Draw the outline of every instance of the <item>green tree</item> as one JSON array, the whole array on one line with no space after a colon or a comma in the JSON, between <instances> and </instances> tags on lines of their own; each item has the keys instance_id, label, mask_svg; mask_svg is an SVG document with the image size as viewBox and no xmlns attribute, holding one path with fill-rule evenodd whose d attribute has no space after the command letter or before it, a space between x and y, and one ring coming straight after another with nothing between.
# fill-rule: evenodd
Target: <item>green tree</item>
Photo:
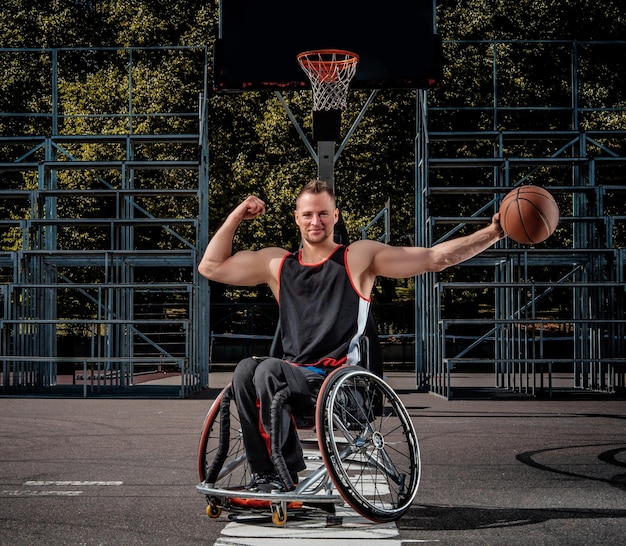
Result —
<instances>
[{"instance_id":1,"label":"green tree","mask_svg":"<svg viewBox=\"0 0 626 546\"><path fill-rule=\"evenodd\" d=\"M132 77L133 134L194 133L196 120L174 114L197 110L197 83L206 69L200 55L153 49L164 46L207 46L211 54L217 31L217 2L189 0L46 1L4 0L0 2L0 48L32 48L27 51L0 51L0 111L33 115L0 117L0 136L50 134L51 120L34 114L52 112L51 70L54 61L50 52L40 48L66 48L57 57L60 108L64 114L108 114L97 117L65 117L59 129L63 134L127 134L129 130L129 83ZM569 1L441 0L437 6L437 26L446 46L445 80L439 88L429 91L430 103L445 109L430 115L434 129L493 128L495 122L481 110L460 114L444 107L457 105L480 106L493 102L492 62L496 52L500 70L499 100L506 104L554 105L569 102L569 56L557 40L613 40L626 36L626 18L618 2ZM211 230L215 229L231 208L251 192L265 197L271 214L242 228L235 244L255 247L268 241L291 249L298 245L297 233L290 220L295 193L302 183L316 175L316 166L273 92L210 93L207 98L210 112ZM414 180L415 92L388 90L379 92L340 157L336 169L337 191L351 238L359 237L358 228L366 224L391 198L393 243L414 230ZM603 61L616 52L600 48L586 54L581 70L581 95L586 104L611 106L624 105L621 77L625 70L610 70ZM308 135L311 130L311 92L285 92L283 96ZM67 147L67 152L82 159L123 158L126 150L83 144ZM191 203L166 199L142 204L157 215L189 214ZM144 179L146 186L185 188L194 183L185 175L155 175ZM548 120L513 114L498 120L497 128L538 128ZM67 215L106 215L110 203L86 202L65 205ZM624 127L623 112L607 113L581 119L583 126ZM367 97L365 91L352 91L341 131L345 135ZM60 178L61 187L97 187L103 181L82 173ZM34 176L1 173L1 183L17 189L32 187ZM168 159L188 152L163 145L144 150L146 157ZM486 40L547 40L540 48L514 42L499 44L496 51ZM459 157L485 152L456 142L448 152ZM29 213L18 203L2 205L6 217L19 217ZM6 161L14 161L25 149L2 145L0 152ZM457 211L476 208L470 199L459 203L446 203ZM556 117L548 122L557 129L569 121ZM87 48L132 48L132 66L129 50L83 50ZM111 173L105 181L115 187L120 181ZM5 249L20 244L9 234ZM139 244L149 246L152 235L148 232ZM477 182L459 174L458 184ZM67 244L86 244L70 237Z\"/></svg>"}]
</instances>

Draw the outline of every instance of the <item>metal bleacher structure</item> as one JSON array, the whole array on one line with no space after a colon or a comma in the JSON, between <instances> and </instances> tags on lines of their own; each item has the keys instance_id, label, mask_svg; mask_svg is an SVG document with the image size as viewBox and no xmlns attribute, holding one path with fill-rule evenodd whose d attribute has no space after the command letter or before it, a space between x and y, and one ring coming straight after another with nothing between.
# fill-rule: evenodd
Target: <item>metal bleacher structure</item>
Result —
<instances>
[{"instance_id":1,"label":"metal bleacher structure","mask_svg":"<svg viewBox=\"0 0 626 546\"><path fill-rule=\"evenodd\" d=\"M206 47L171 47L167 48L4 50L2 54L40 64L40 69L49 74L49 111L2 113L24 131L0 138L4 153L0 166L3 181L0 198L13 217L0 220L3 236L12 235L17 249L0 253L2 315L1 320L2 390L6 393L22 393L58 385L60 367L72 370L74 387L88 396L111 391L128 392L144 371L180 371L181 382L170 389L173 395L184 397L208 384L208 342L209 296L207 283L197 275L198 250L208 243L208 160L205 111L207 52ZM68 103L62 92L60 74L79 57L96 71L105 67L93 64L97 57L122 68L121 96L112 99L110 110L83 111L84 106ZM197 80L184 98L190 106L183 111L156 111L140 99L141 85L138 81L147 64L176 57L197 67ZM144 129L147 124L159 128L152 134Z\"/></svg>"},{"instance_id":2,"label":"metal bleacher structure","mask_svg":"<svg viewBox=\"0 0 626 546\"><path fill-rule=\"evenodd\" d=\"M490 61L484 63L483 105L436 104L424 93L418 93L417 166L416 201L418 205L416 224L427 228L416 232L417 244L427 246L457 234L462 226L487 222L506 193L520 184L535 184L549 190L559 202L561 217L557 232L546 242L532 247L519 245L507 239L464 265L463 272L452 277L428 273L418 280L416 303L418 385L450 399L460 392L454 376L469 370L492 370L494 377L490 387L509 392L553 396L555 371L566 372L564 388L612 393L625 387L626 355L624 200L626 196L626 132L624 128L626 97L613 76L622 72L626 59L626 42L524 42L508 40L484 42L467 41L447 42L449 59L461 48ZM601 97L607 86L618 91L619 104L604 104ZM455 202L463 215L451 217L440 212ZM517 90L524 82L537 93ZM548 73L534 69L538 66L553 67ZM539 71L549 81L535 81Z\"/></svg>"},{"instance_id":3,"label":"metal bleacher structure","mask_svg":"<svg viewBox=\"0 0 626 546\"><path fill-rule=\"evenodd\" d=\"M126 62L128 82L123 109L105 113L78 111L60 99L58 79L67 50L3 50L2 54L37 55L50 72L50 111L0 113L25 129L19 134L1 136L0 201L11 214L0 220L5 249L0 252L0 346L3 395L57 386L60 367L70 368L84 396L131 387L142 370L169 369L182 372L173 394L182 398L209 385L209 284L197 274L196 265L208 241L209 183L206 47L115 49ZM563 368L571 374L571 387L610 393L625 387L626 368L625 265L626 130L612 128L610 118L626 114L626 97L617 105L594 104L590 87L603 85L589 74L589 58L605 63L604 70L623 69L626 42L611 42L620 55L597 55L605 43L557 42L524 43L526 51L553 51L566 58L561 104L518 104L506 82L510 74L498 55L512 46L511 42L444 42L444 51L470 46L493 58L485 77L490 83L489 104L471 106L438 103L437 91L415 90L416 120L416 244L427 246L489 221L503 195L518 184L534 183L548 188L558 200L562 216L558 231L544 244L526 248L507 240L460 267L455 275L427 274L416 279L415 367L417 387L452 399L455 373L468 369L491 370L495 388L529 394L551 388L552 372ZM198 80L187 102L195 106L183 112L155 112L135 106L133 75L144 53L188 56L198 68ZM135 128L150 118L164 121L154 134ZM124 131L105 131L106 121L124 122ZM77 119L100 129L75 130ZM449 216L450 204L457 199L459 215Z\"/></svg>"}]
</instances>

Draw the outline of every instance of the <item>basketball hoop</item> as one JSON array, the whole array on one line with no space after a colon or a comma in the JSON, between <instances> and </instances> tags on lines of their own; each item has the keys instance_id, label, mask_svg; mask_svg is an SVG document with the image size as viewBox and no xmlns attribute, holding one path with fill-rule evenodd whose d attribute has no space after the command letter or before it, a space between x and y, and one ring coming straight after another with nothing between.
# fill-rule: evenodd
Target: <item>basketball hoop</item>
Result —
<instances>
[{"instance_id":1,"label":"basketball hoop","mask_svg":"<svg viewBox=\"0 0 626 546\"><path fill-rule=\"evenodd\" d=\"M347 104L346 102L349 85L356 72L357 63L359 59L358 55L349 51L334 49L325 49L321 50L314 50L301 53L297 56L298 62L311 81L313 97L313 111L330 110L344 110Z\"/></svg>"}]
</instances>

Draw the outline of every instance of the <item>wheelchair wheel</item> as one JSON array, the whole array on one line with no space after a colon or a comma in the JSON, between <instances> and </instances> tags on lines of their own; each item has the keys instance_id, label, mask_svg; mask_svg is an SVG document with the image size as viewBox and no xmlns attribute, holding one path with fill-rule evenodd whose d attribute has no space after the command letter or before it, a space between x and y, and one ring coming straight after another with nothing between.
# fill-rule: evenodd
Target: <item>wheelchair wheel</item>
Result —
<instances>
[{"instance_id":1,"label":"wheelchair wheel","mask_svg":"<svg viewBox=\"0 0 626 546\"><path fill-rule=\"evenodd\" d=\"M199 441L197 463L200 480L211 484L219 489L242 487L248 484L251 478L243 443L241 427L237 410L229 384L218 396L210 408L203 425Z\"/></svg>"},{"instance_id":2,"label":"wheelchair wheel","mask_svg":"<svg viewBox=\"0 0 626 546\"><path fill-rule=\"evenodd\" d=\"M409 415L399 398L391 388L378 376L360 367L343 367L330 374L322 386L318 399L316 418L319 445L325 465L334 484L344 500L360 515L377 522L385 522L397 520L408 510L416 495L420 479L421 465L418 441Z\"/></svg>"}]
</instances>

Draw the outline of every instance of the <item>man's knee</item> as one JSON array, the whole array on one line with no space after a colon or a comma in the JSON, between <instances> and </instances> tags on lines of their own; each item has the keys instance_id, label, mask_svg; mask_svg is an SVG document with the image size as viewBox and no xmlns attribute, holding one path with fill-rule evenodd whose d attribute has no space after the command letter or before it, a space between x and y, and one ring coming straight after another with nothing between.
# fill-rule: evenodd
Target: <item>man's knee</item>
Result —
<instances>
[{"instance_id":1,"label":"man's knee","mask_svg":"<svg viewBox=\"0 0 626 546\"><path fill-rule=\"evenodd\" d=\"M259 364L258 361L253 358L245 358L238 363L233 373L233 383L239 383L237 382L247 383L251 381L255 373L255 370Z\"/></svg>"},{"instance_id":2,"label":"man's knee","mask_svg":"<svg viewBox=\"0 0 626 546\"><path fill-rule=\"evenodd\" d=\"M280 359L273 358L269 358L259 363L254 374L254 382L258 389L259 388L270 384L275 385L284 383L284 376L282 368L283 364Z\"/></svg>"},{"instance_id":3,"label":"man's knee","mask_svg":"<svg viewBox=\"0 0 626 546\"><path fill-rule=\"evenodd\" d=\"M256 368L259 364L259 360L253 357L248 357L243 359L237 364L236 369L243 369L247 370Z\"/></svg>"}]
</instances>

